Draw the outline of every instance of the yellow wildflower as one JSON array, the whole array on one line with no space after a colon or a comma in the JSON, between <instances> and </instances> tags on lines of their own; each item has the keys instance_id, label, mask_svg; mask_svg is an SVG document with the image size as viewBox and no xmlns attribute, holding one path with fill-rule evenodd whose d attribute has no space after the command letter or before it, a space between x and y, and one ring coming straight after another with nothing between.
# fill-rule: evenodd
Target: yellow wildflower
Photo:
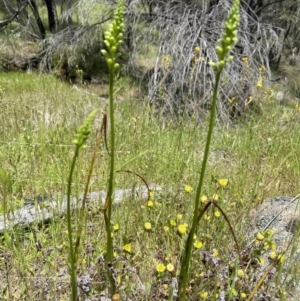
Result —
<instances>
[{"instance_id":1,"label":"yellow wildflower","mask_svg":"<svg viewBox=\"0 0 300 301\"><path fill-rule=\"evenodd\" d=\"M269 256L270 256L271 259L276 259L277 257L277 253L274 251L272 251Z\"/></svg>"},{"instance_id":2,"label":"yellow wildflower","mask_svg":"<svg viewBox=\"0 0 300 301\"><path fill-rule=\"evenodd\" d=\"M258 88L262 88L263 84L262 83L262 77L259 77L258 81L257 82L257 86Z\"/></svg>"},{"instance_id":3,"label":"yellow wildflower","mask_svg":"<svg viewBox=\"0 0 300 301\"><path fill-rule=\"evenodd\" d=\"M192 191L192 187L188 185L185 185L185 189L184 187L185 192L190 193Z\"/></svg>"},{"instance_id":4,"label":"yellow wildflower","mask_svg":"<svg viewBox=\"0 0 300 301\"><path fill-rule=\"evenodd\" d=\"M202 195L200 199L202 204L206 204L208 199L206 195Z\"/></svg>"},{"instance_id":5,"label":"yellow wildflower","mask_svg":"<svg viewBox=\"0 0 300 301\"><path fill-rule=\"evenodd\" d=\"M201 47L196 46L194 49L195 53L198 54L199 54L201 49L199 48Z\"/></svg>"},{"instance_id":6,"label":"yellow wildflower","mask_svg":"<svg viewBox=\"0 0 300 301\"><path fill-rule=\"evenodd\" d=\"M119 229L119 224L117 223L113 225L113 229L116 233Z\"/></svg>"},{"instance_id":7,"label":"yellow wildflower","mask_svg":"<svg viewBox=\"0 0 300 301\"><path fill-rule=\"evenodd\" d=\"M177 214L176 219L178 220L176 221L182 220L182 214Z\"/></svg>"},{"instance_id":8,"label":"yellow wildflower","mask_svg":"<svg viewBox=\"0 0 300 301\"><path fill-rule=\"evenodd\" d=\"M207 213L206 215L205 213L204 218L205 221L209 221L210 219L210 217Z\"/></svg>"},{"instance_id":9,"label":"yellow wildflower","mask_svg":"<svg viewBox=\"0 0 300 301\"><path fill-rule=\"evenodd\" d=\"M238 294L235 288L231 288L231 290L230 291L233 296L237 296Z\"/></svg>"},{"instance_id":10,"label":"yellow wildflower","mask_svg":"<svg viewBox=\"0 0 300 301\"><path fill-rule=\"evenodd\" d=\"M148 207L153 207L154 204L153 201L149 200L147 204Z\"/></svg>"},{"instance_id":11,"label":"yellow wildflower","mask_svg":"<svg viewBox=\"0 0 300 301\"><path fill-rule=\"evenodd\" d=\"M213 194L212 198L213 198L214 201L218 201L219 197L218 194Z\"/></svg>"},{"instance_id":12,"label":"yellow wildflower","mask_svg":"<svg viewBox=\"0 0 300 301\"><path fill-rule=\"evenodd\" d=\"M256 235L256 239L259 241L261 241L265 238L264 235L260 232L259 231Z\"/></svg>"},{"instance_id":13,"label":"yellow wildflower","mask_svg":"<svg viewBox=\"0 0 300 301\"><path fill-rule=\"evenodd\" d=\"M218 254L218 250L214 248L213 251L212 257L213 255L213 257L218 258L219 252Z\"/></svg>"},{"instance_id":14,"label":"yellow wildflower","mask_svg":"<svg viewBox=\"0 0 300 301\"><path fill-rule=\"evenodd\" d=\"M244 271L241 269L239 269L237 273L239 275L237 276L243 277L244 275Z\"/></svg>"},{"instance_id":15,"label":"yellow wildflower","mask_svg":"<svg viewBox=\"0 0 300 301\"><path fill-rule=\"evenodd\" d=\"M128 253L132 253L130 252L132 251L131 244L126 244L123 246L123 250Z\"/></svg>"},{"instance_id":16,"label":"yellow wildflower","mask_svg":"<svg viewBox=\"0 0 300 301\"><path fill-rule=\"evenodd\" d=\"M266 71L266 68L263 66L262 65L259 69L259 71L263 73L264 72Z\"/></svg>"},{"instance_id":17,"label":"yellow wildflower","mask_svg":"<svg viewBox=\"0 0 300 301\"><path fill-rule=\"evenodd\" d=\"M160 263L158 265L157 263L156 270L158 273L163 273L164 272L166 268L164 264Z\"/></svg>"},{"instance_id":18,"label":"yellow wildflower","mask_svg":"<svg viewBox=\"0 0 300 301\"><path fill-rule=\"evenodd\" d=\"M180 224L178 227L178 233L182 235L186 233L187 232L187 228L186 224Z\"/></svg>"},{"instance_id":19,"label":"yellow wildflower","mask_svg":"<svg viewBox=\"0 0 300 301\"><path fill-rule=\"evenodd\" d=\"M172 263L168 263L170 264L167 264L167 271L171 273L172 271L173 273L175 269L173 264Z\"/></svg>"},{"instance_id":20,"label":"yellow wildflower","mask_svg":"<svg viewBox=\"0 0 300 301\"><path fill-rule=\"evenodd\" d=\"M200 249L203 245L201 241L195 241L194 244L193 244L196 249Z\"/></svg>"},{"instance_id":21,"label":"yellow wildflower","mask_svg":"<svg viewBox=\"0 0 300 301\"><path fill-rule=\"evenodd\" d=\"M170 220L170 225L174 227L177 225L177 224L175 220Z\"/></svg>"},{"instance_id":22,"label":"yellow wildflower","mask_svg":"<svg viewBox=\"0 0 300 301\"><path fill-rule=\"evenodd\" d=\"M265 261L266 260L262 257L259 257L258 260L260 264L263 264Z\"/></svg>"},{"instance_id":23,"label":"yellow wildflower","mask_svg":"<svg viewBox=\"0 0 300 301\"><path fill-rule=\"evenodd\" d=\"M201 291L200 296L203 300L206 300L208 297L208 292L202 292Z\"/></svg>"},{"instance_id":24,"label":"yellow wildflower","mask_svg":"<svg viewBox=\"0 0 300 301\"><path fill-rule=\"evenodd\" d=\"M228 182L228 179L219 179L218 181L220 185L220 186L224 187L227 186Z\"/></svg>"},{"instance_id":25,"label":"yellow wildflower","mask_svg":"<svg viewBox=\"0 0 300 301\"><path fill-rule=\"evenodd\" d=\"M240 296L243 300L244 299L247 297L246 293L242 292L241 291Z\"/></svg>"},{"instance_id":26,"label":"yellow wildflower","mask_svg":"<svg viewBox=\"0 0 300 301\"><path fill-rule=\"evenodd\" d=\"M150 231L152 227L150 222L146 222L144 225L144 229L147 231Z\"/></svg>"},{"instance_id":27,"label":"yellow wildflower","mask_svg":"<svg viewBox=\"0 0 300 301\"><path fill-rule=\"evenodd\" d=\"M214 213L214 214L217 218L221 216L221 212L218 210L217 209Z\"/></svg>"}]
</instances>

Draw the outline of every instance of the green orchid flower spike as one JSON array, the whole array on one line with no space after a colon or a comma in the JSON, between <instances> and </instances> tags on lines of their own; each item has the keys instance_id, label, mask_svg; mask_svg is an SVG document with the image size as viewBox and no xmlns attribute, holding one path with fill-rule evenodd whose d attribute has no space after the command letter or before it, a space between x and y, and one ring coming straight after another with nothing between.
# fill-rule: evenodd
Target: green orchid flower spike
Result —
<instances>
[{"instance_id":1,"label":"green orchid flower spike","mask_svg":"<svg viewBox=\"0 0 300 301\"><path fill-rule=\"evenodd\" d=\"M76 134L76 139L73 141L76 146L75 152L72 160L71 165L68 182L67 193L67 225L68 229L69 251L70 274L71 278L71 295L72 293L71 300L73 301L77 301L77 274L76 276L77 265L74 247L73 242L73 235L71 217L71 190L73 181L72 181L76 163L81 151L86 148L86 142L91 131L93 122L96 116L97 110L93 110L90 114L82 124L79 128Z\"/></svg>"},{"instance_id":2,"label":"green orchid flower spike","mask_svg":"<svg viewBox=\"0 0 300 301\"><path fill-rule=\"evenodd\" d=\"M216 47L216 51L220 62L214 63L216 62L210 62L210 66L214 68L215 70L219 70L223 68L227 62L230 62L234 56L228 55L238 40L237 36L238 28L240 20L239 8L240 4L240 0L235 0L229 14L225 24L225 30L223 34L223 38L218 40L218 44Z\"/></svg>"},{"instance_id":3,"label":"green orchid flower spike","mask_svg":"<svg viewBox=\"0 0 300 301\"><path fill-rule=\"evenodd\" d=\"M120 55L116 52L119 46L122 42L123 36L123 34L125 27L123 16L123 2L119 0L118 8L117 6L112 24L110 24L108 31L105 32L105 38L104 42L108 50L109 51L103 50L105 49L101 50L101 52L105 57L109 67L110 71L114 71L118 69L120 64L116 63L116 58Z\"/></svg>"},{"instance_id":4,"label":"green orchid flower spike","mask_svg":"<svg viewBox=\"0 0 300 301\"><path fill-rule=\"evenodd\" d=\"M78 152L86 148L86 145L85 144L91 131L92 124L95 118L97 111L98 110L94 110L86 119L83 123L79 128L76 135L76 139L73 141L77 148Z\"/></svg>"}]
</instances>

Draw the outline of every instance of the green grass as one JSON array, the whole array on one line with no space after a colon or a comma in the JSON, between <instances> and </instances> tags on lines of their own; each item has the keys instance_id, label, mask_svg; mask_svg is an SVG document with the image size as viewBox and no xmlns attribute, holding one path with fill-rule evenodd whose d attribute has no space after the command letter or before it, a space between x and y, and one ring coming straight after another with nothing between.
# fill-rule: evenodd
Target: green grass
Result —
<instances>
[{"instance_id":1,"label":"green grass","mask_svg":"<svg viewBox=\"0 0 300 301\"><path fill-rule=\"evenodd\" d=\"M146 104L141 100L128 97L125 89L121 100L116 102L115 114L116 122L116 168L129 169L140 174L150 183L156 183L164 188L163 193L153 197L154 207L149 207L137 198L130 199L113 209L112 218L114 223L118 223L120 229L113 234L117 254L115 271L120 282L118 290L136 300L168 300L168 290L166 286L179 271L179 262L184 239L177 234L177 227L181 223L189 223L192 215L196 181L201 165L208 123L197 124L193 119L186 119L180 124L162 118L154 117ZM65 194L70 165L74 152L73 142L77 128L94 108L107 111L107 103L95 96L80 93L67 84L63 83L48 75L9 73L0 76L1 97L0 152L1 167L12 176L13 191L8 200L8 209L13 210L22 206L22 198L29 198L39 194L54 195L61 193ZM274 100L262 99L262 114L245 123L230 127L216 123L203 193L211 198L214 193L219 193L219 202L231 221L242 249L247 245L247 227L249 223L249 212L264 198L281 195L295 195L299 193L298 180L300 175L298 150L299 146L300 115L291 99L286 106L276 104ZM69 300L70 284L67 263L67 226L65 217L43 226L33 225L27 230L17 228L9 232L11 244L3 239L0 248L1 300L45 300L48 295L50 299ZM83 233L78 270L78 276L90 275L92 279L88 296L93 301L107 286L106 273L101 258L106 248L105 226L101 206L91 205L87 211L87 225ZM215 248L219 254L222 272L228 273L229 260L233 260L235 247L227 226L223 219L216 217L213 210L210 214L210 220L202 221L197 236L203 244L202 250L212 252ZM202 255L194 248L191 275L192 283L189 300L201 300L200 294L213 291L219 270L211 264L205 266L200 259ZM88 148L80 158L74 175L73 194L83 192L94 143L103 116L98 113ZM108 173L108 156L102 144L90 184L92 192L106 188ZM126 173L116 173L115 188L133 187L142 183L137 178ZM175 272L157 275L156 268L157 263L174 264ZM229 179L229 185L222 190L212 179ZM253 285L245 281L245 294L249 294ZM143 229L146 222L150 222L153 228L149 233ZM124 244L131 244L131 253L123 252ZM189 185L194 189L189 193L184 191L185 185ZM209 271L213 277L207 279L202 277ZM73 214L73 225L76 230L76 213ZM170 220L176 221L176 227L170 226ZM139 284L139 278L145 287L144 292ZM84 300L84 292L80 290L80 299ZM176 220L177 214L182 214L182 220ZM164 226L169 226L169 232L165 231ZM130 272L135 268L136 273ZM88 91L93 92L91 86ZM211 296L206 300L213 300Z\"/></svg>"}]
</instances>

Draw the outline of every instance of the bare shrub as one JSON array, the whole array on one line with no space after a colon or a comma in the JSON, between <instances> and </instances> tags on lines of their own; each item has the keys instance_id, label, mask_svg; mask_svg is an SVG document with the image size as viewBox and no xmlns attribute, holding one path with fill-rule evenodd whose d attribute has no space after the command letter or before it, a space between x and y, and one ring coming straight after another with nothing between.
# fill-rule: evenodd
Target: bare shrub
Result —
<instances>
[{"instance_id":1,"label":"bare shrub","mask_svg":"<svg viewBox=\"0 0 300 301\"><path fill-rule=\"evenodd\" d=\"M210 108L211 94L214 78L214 72L208 63L217 59L215 48L216 43L219 38L223 28L224 21L231 4L230 1L214 1L216 3L210 5L213 1L150 1L151 7L146 14L139 1L132 1L128 9L128 17L133 25L134 34L133 51L136 56L151 44L156 46L156 61L150 73L148 70L148 98L150 103L164 114L170 114L174 116L179 116L185 113L189 115L197 115L203 110ZM253 96L255 86L260 75L259 68L264 65L267 79L270 75L269 57L271 50L276 58L281 51L282 45L281 28L274 29L270 26L259 22L256 13L250 14L247 1L243 1L241 9L241 23L239 33L239 42L233 51L234 59L233 64L228 64L224 73L222 85L220 90L219 115L220 120L229 120L230 115L239 115L243 113L250 96ZM234 107L229 100L234 98Z\"/></svg>"}]
</instances>

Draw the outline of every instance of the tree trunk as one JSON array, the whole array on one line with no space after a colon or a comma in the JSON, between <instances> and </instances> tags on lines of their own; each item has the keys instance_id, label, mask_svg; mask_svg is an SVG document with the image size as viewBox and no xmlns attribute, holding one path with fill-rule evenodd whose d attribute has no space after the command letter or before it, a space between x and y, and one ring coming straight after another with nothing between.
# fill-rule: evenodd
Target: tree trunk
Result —
<instances>
[{"instance_id":1,"label":"tree trunk","mask_svg":"<svg viewBox=\"0 0 300 301\"><path fill-rule=\"evenodd\" d=\"M55 1L53 0L45 0L46 5L48 13L48 16L49 30L51 33L55 33L57 29L57 19L56 10Z\"/></svg>"},{"instance_id":2,"label":"tree trunk","mask_svg":"<svg viewBox=\"0 0 300 301\"><path fill-rule=\"evenodd\" d=\"M30 8L31 6L32 11L37 23L40 33L42 39L45 39L46 35L46 31L39 14L37 6L35 0L30 0L29 2Z\"/></svg>"}]
</instances>

